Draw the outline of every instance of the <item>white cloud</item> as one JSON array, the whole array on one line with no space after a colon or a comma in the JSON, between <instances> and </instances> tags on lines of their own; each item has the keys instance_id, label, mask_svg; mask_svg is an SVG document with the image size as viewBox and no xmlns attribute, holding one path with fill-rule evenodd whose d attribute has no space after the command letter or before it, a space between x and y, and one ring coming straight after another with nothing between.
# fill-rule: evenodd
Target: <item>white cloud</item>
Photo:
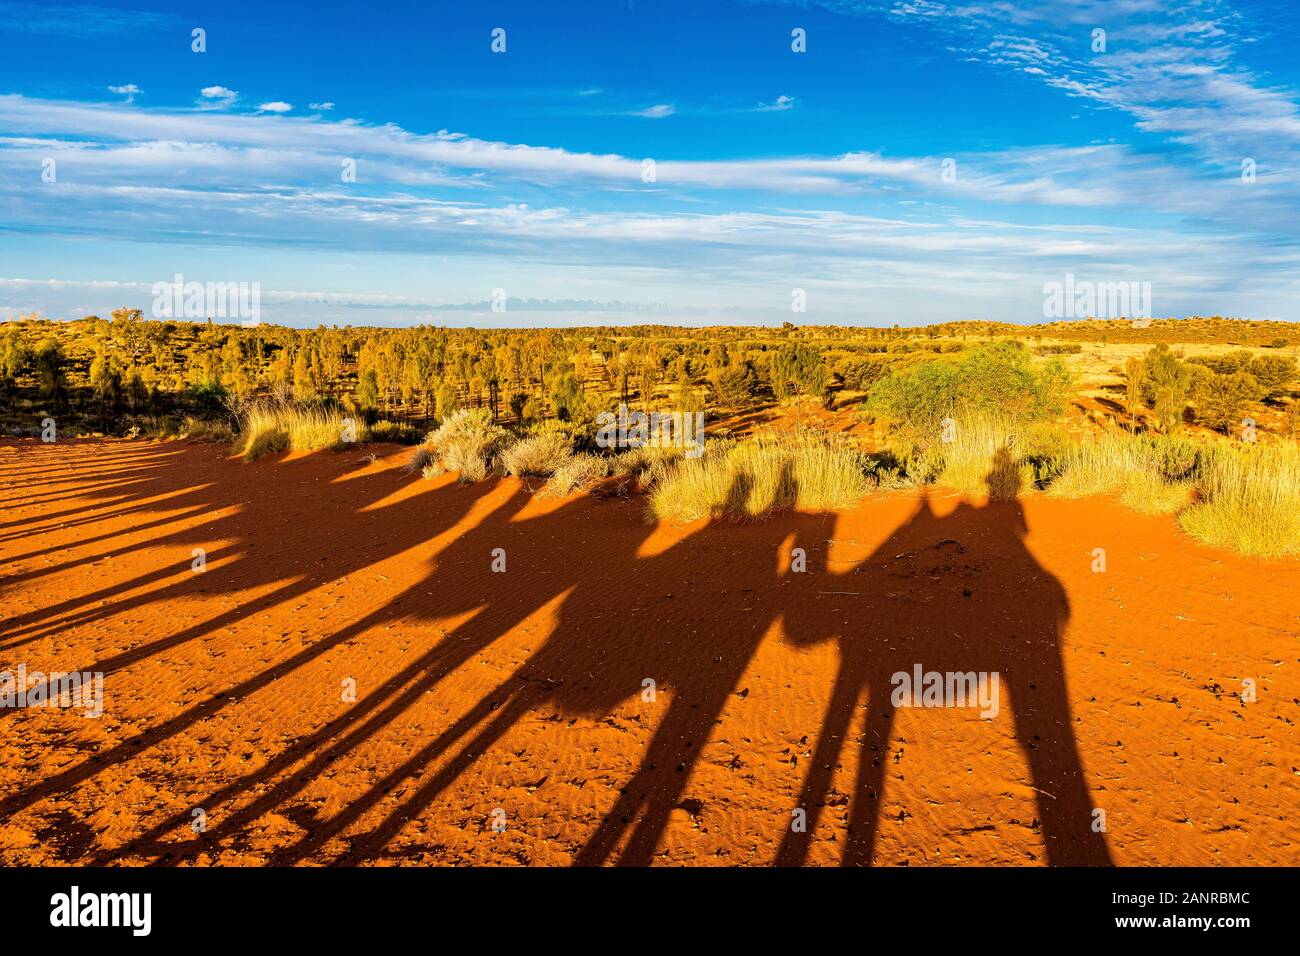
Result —
<instances>
[{"instance_id":1,"label":"white cloud","mask_svg":"<svg viewBox=\"0 0 1300 956\"><path fill-rule=\"evenodd\" d=\"M873 289L911 290L897 302L914 315L917 301L969 293L969 306L1068 272L1100 279L1156 282L1157 309L1162 290L1226 290L1221 298L1185 299L1188 308L1228 308L1228 294L1239 284L1243 302L1270 283L1300 302L1299 242L1259 242L1265 230L1290 236L1300 194L1298 176L1260 165L1260 183L1248 187L1238 177L1200 177L1183 166L1119 145L1018 147L956 156L956 180L944 182L941 158L867 153L657 163L654 214L642 200L641 159L296 115L273 120L263 113L129 108L122 103L79 104L0 94L0 220L44 234L202 245L291 248L312 255L321 248L444 256L454 263L448 282L461 282L461 262L477 259L489 273L507 262L541 280L580 284L587 270L608 279L612 292L596 299L654 297L660 278L676 289L676 302L693 296L744 304L770 289L774 276L836 276L859 302L884 302ZM30 190L18 173L39 166L39 158L58 157L59 190ZM364 184L338 186L339 156L364 163ZM1002 219L1029 219L1042 225L1000 220L992 204L1006 204ZM519 201L545 188L540 208Z\"/></svg>"},{"instance_id":2,"label":"white cloud","mask_svg":"<svg viewBox=\"0 0 1300 956\"><path fill-rule=\"evenodd\" d=\"M657 104L645 109L631 112L630 115L646 118L656 119L665 118L674 115L676 108L670 104Z\"/></svg>"},{"instance_id":3,"label":"white cloud","mask_svg":"<svg viewBox=\"0 0 1300 956\"><path fill-rule=\"evenodd\" d=\"M109 92L120 95L131 95L138 94L142 92L136 84L132 83L119 86L114 86L110 85L108 88Z\"/></svg>"},{"instance_id":4,"label":"white cloud","mask_svg":"<svg viewBox=\"0 0 1300 956\"><path fill-rule=\"evenodd\" d=\"M315 102L309 103L309 109L317 111L329 111L335 109L335 103L331 101L324 101L322 102Z\"/></svg>"},{"instance_id":5,"label":"white cloud","mask_svg":"<svg viewBox=\"0 0 1300 956\"><path fill-rule=\"evenodd\" d=\"M200 92L200 104L215 108L224 108L234 104L239 96L238 92L220 85L204 87Z\"/></svg>"},{"instance_id":6,"label":"white cloud","mask_svg":"<svg viewBox=\"0 0 1300 956\"><path fill-rule=\"evenodd\" d=\"M271 101L261 104L258 108L258 112L281 113L285 113L289 112L293 109L292 104L282 101Z\"/></svg>"}]
</instances>

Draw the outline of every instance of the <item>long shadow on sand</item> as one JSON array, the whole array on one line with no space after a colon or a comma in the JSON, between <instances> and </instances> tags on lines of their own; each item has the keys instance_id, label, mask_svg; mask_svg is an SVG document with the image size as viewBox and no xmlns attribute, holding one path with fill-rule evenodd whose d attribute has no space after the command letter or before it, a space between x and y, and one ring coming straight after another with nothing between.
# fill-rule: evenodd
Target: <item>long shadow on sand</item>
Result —
<instances>
[{"instance_id":1,"label":"long shadow on sand","mask_svg":"<svg viewBox=\"0 0 1300 956\"><path fill-rule=\"evenodd\" d=\"M175 814L93 859L102 864L140 853L166 865L190 858L225 837L237 837L268 811L286 812L311 781L375 737L472 658L547 605L556 606L556 626L518 669L427 743L326 819L309 819L305 836L273 853L270 863L290 864L325 856L353 864L378 857L404 827L434 804L461 775L531 713L543 707L596 719L636 696L650 678L668 701L646 750L607 814L574 855L577 864L649 864L710 734L766 636L779 632L798 645L838 641L841 663L798 805L808 811L808 833L786 835L776 863L804 862L845 736L865 695L869 708L843 863L871 862L893 714L889 699L891 675L921 663L927 671L999 671L1033 775L1050 863L1108 863L1104 839L1091 830L1091 804L1073 734L1059 642L1070 611L1064 591L1028 552L1013 470L1003 452L989 474L995 500L938 518L926 503L862 563L840 576L827 570L825 542L834 534L835 516L789 511L799 489L784 475L770 520L740 523L716 516L659 553L644 553L655 528L623 523L593 547L583 534L603 534L602 509L628 507L580 498L545 512L525 515L531 496L518 485L489 509L482 506L500 485L438 489L391 503L393 473L362 474L325 491L325 525L287 521L239 488L178 489L163 473L132 474L133 492L165 498L169 510L197 507L240 514L160 535L155 541L232 540L229 580L209 585L233 592L265 581L267 561L241 563L250 517L285 528L285 550L301 564L275 567L271 596L98 663L98 669L124 668L255 614L268 605L302 598L321 574L342 576L408 550L463 523L414 583L361 618L137 735L0 801L0 814L13 813L75 787L297 670L330 649L397 618L432 622L461 617L463 621L339 714L295 740L254 770L210 792L200 805L219 809L204 840L174 841L189 814ZM102 592L58 608L60 625L102 621L194 586L145 574L131 588L159 587L125 598ZM398 806L379 815L386 796L408 779L417 784ZM811 574L791 574L788 555L795 546L808 552ZM488 556L499 546L510 556L508 574L492 574ZM729 495L739 503L752 493L748 476L740 475ZM851 591L853 601L818 599L818 589ZM38 634L48 619L16 622ZM357 833L361 820L379 820Z\"/></svg>"}]
</instances>

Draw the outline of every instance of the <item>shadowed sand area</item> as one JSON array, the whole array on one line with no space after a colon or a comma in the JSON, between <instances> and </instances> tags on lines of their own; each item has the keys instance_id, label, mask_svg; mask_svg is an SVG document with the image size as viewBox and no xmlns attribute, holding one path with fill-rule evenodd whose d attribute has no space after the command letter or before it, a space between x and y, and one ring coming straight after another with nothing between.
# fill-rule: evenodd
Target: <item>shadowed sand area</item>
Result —
<instances>
[{"instance_id":1,"label":"shadowed sand area","mask_svg":"<svg viewBox=\"0 0 1300 956\"><path fill-rule=\"evenodd\" d=\"M1059 501L1024 495L990 503L922 493L881 495L844 514L784 514L762 522L652 526L639 499L539 499L520 481L419 481L399 471L409 451L387 446L242 464L211 445L110 441L0 443L0 670L104 672L104 716L54 710L0 710L0 860L5 863L258 864L400 863L575 864L1292 864L1300 835L1297 562L1262 564L1194 544L1170 518L1139 517L1104 500ZM989 721L972 708L892 707L890 676L920 663L925 670L999 673L1001 712ZM1254 680L1258 701L1242 704L1243 679ZM789 569L794 548L806 554L806 573ZM1106 549L1106 572L1094 572L1094 548ZM806 832L790 829L794 809L804 810ZM505 549L505 573L491 570L496 548ZM193 832L194 809L203 809L207 831Z\"/></svg>"}]
</instances>

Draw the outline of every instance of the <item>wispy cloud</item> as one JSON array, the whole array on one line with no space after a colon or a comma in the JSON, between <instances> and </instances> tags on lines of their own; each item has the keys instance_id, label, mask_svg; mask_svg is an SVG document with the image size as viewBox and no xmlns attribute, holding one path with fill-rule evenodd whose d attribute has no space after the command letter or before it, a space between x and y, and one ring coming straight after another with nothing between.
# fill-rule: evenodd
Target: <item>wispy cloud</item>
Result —
<instances>
[{"instance_id":1,"label":"wispy cloud","mask_svg":"<svg viewBox=\"0 0 1300 956\"><path fill-rule=\"evenodd\" d=\"M117 95L123 95L127 96L126 103L134 103L134 97L142 92L136 84L132 83L123 85L111 85L107 88L109 92Z\"/></svg>"},{"instance_id":2,"label":"wispy cloud","mask_svg":"<svg viewBox=\"0 0 1300 956\"><path fill-rule=\"evenodd\" d=\"M780 95L773 101L769 103L760 103L755 109L756 112L774 112L787 111L796 107L798 102L795 97L784 95Z\"/></svg>"},{"instance_id":3,"label":"wispy cloud","mask_svg":"<svg viewBox=\"0 0 1300 956\"><path fill-rule=\"evenodd\" d=\"M263 103L258 106L258 112L267 113L287 113L293 110L292 104L282 101L272 101Z\"/></svg>"},{"instance_id":4,"label":"wispy cloud","mask_svg":"<svg viewBox=\"0 0 1300 956\"><path fill-rule=\"evenodd\" d=\"M175 24L176 20L171 15L151 12L114 9L96 6L0 2L0 30L32 34L62 35L74 37L97 37L162 29Z\"/></svg>"},{"instance_id":5,"label":"wispy cloud","mask_svg":"<svg viewBox=\"0 0 1300 956\"><path fill-rule=\"evenodd\" d=\"M672 116L676 111L675 106L670 104L657 104L644 109L632 111L627 115L653 119L660 119Z\"/></svg>"}]
</instances>

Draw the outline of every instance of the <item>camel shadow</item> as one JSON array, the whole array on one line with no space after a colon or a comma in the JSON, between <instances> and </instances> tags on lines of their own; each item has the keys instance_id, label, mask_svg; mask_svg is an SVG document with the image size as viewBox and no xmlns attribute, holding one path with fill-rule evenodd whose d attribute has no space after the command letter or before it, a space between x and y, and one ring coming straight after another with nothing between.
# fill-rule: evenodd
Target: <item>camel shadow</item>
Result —
<instances>
[{"instance_id":1,"label":"camel shadow","mask_svg":"<svg viewBox=\"0 0 1300 956\"><path fill-rule=\"evenodd\" d=\"M597 721L628 701L642 700L657 719L651 741L612 807L575 856L577 865L601 864L617 853L620 864L649 864L671 813L678 805L701 752L756 651L781 613L789 565L778 556L797 546L813 550L825 538L834 516L785 511L761 522L737 522L727 515L742 512L754 492L751 476L741 472L708 522L658 554L639 554L651 533L610 537L596 561L587 562L559 607L555 629L525 662L451 726L304 841L273 856L273 864L299 863L342 834L405 779L422 775L448 753L450 758L372 829L353 838L338 862L356 864L377 857L408 822L412 821L529 714L549 705L568 715ZM740 591L745 618L723 629L710 627L711 609L689 593L721 597ZM799 494L792 472L787 468L777 483L773 506L789 509ZM480 621L446 638L455 644L474 632ZM650 604L627 604L628 591L644 592ZM570 520L560 511L557 527Z\"/></svg>"}]
</instances>

